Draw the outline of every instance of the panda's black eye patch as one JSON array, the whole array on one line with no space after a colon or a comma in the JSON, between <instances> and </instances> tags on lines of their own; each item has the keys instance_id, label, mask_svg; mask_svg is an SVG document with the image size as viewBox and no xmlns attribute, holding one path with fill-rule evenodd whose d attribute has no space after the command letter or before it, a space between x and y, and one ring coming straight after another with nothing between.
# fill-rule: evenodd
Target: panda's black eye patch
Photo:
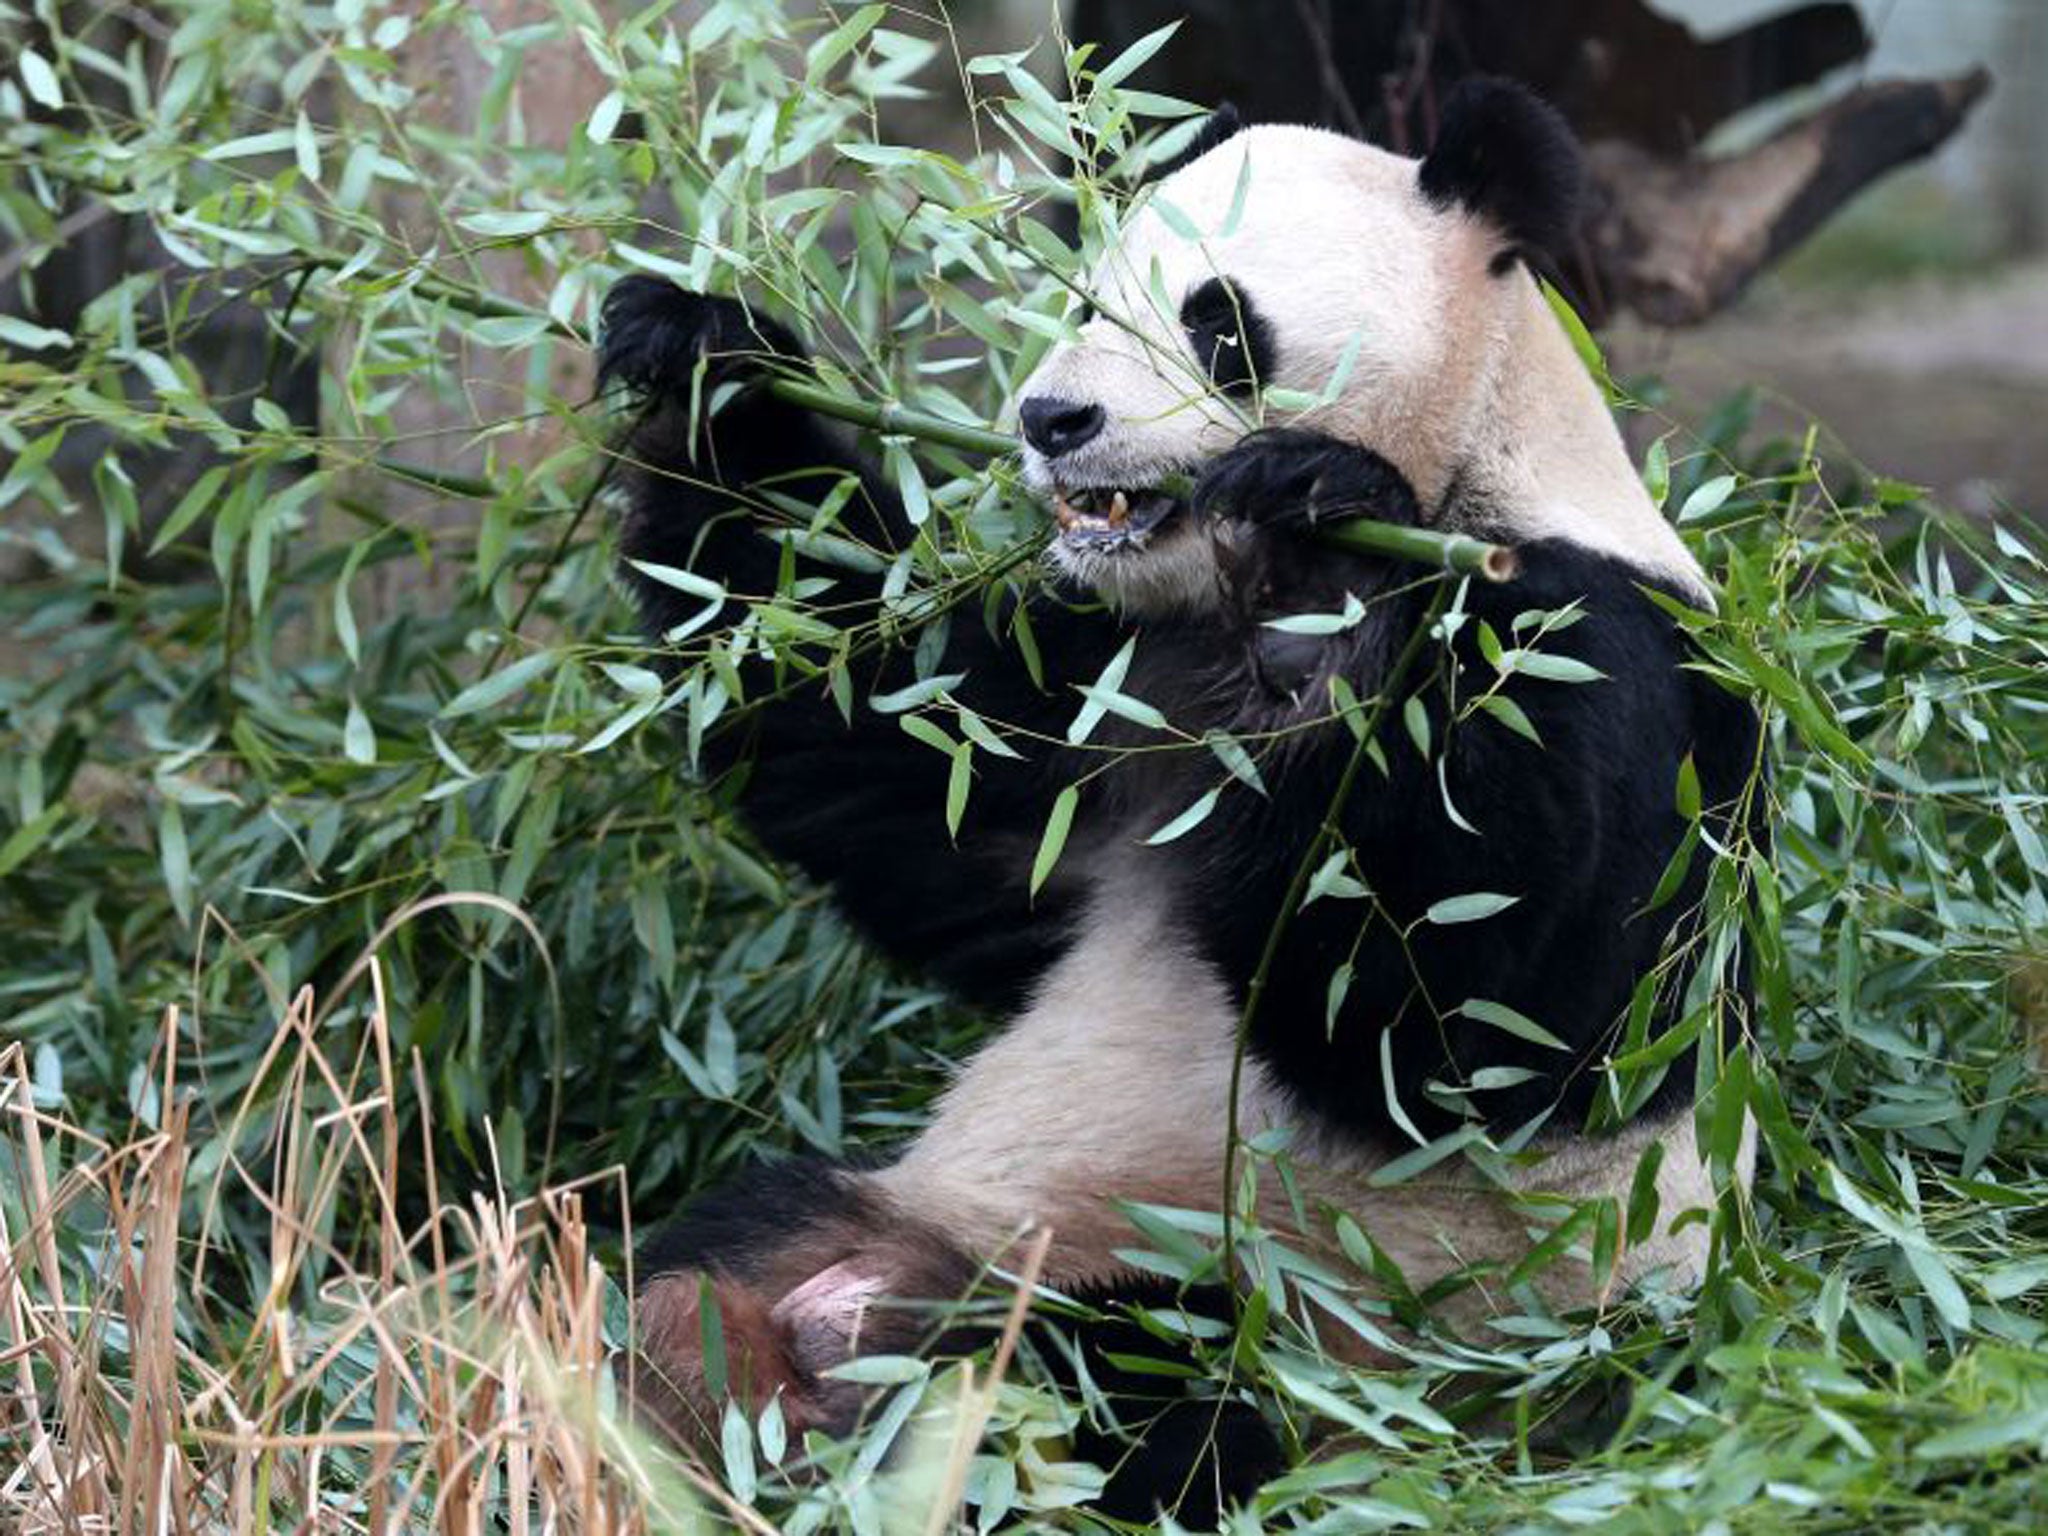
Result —
<instances>
[{"instance_id":1,"label":"panda's black eye patch","mask_svg":"<svg viewBox=\"0 0 2048 1536\"><path fill-rule=\"evenodd\" d=\"M1242 289L1221 278L1209 278L1190 291L1181 305L1180 319L1196 357L1216 387L1230 393L1249 393L1259 381L1271 378L1275 361L1271 328Z\"/></svg>"}]
</instances>

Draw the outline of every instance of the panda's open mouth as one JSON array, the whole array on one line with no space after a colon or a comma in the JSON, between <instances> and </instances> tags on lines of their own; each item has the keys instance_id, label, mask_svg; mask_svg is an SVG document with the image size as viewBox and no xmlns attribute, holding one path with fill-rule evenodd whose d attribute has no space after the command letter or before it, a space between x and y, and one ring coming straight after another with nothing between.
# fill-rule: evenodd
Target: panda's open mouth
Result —
<instances>
[{"instance_id":1,"label":"panda's open mouth","mask_svg":"<svg viewBox=\"0 0 2048 1536\"><path fill-rule=\"evenodd\" d=\"M1159 489L1132 490L1108 487L1062 489L1055 493L1053 505L1061 542L1070 548L1102 553L1129 547L1142 547L1148 538L1185 508L1184 500Z\"/></svg>"}]
</instances>

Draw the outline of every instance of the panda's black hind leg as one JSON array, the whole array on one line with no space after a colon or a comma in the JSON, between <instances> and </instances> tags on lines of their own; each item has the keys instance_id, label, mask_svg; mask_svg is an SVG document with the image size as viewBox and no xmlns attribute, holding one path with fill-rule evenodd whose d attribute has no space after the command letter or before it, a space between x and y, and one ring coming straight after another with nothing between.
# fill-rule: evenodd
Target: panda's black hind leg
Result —
<instances>
[{"instance_id":1,"label":"panda's black hind leg","mask_svg":"<svg viewBox=\"0 0 2048 1536\"><path fill-rule=\"evenodd\" d=\"M755 1413L778 1401L788 1428L845 1434L853 1428L867 1400L859 1385L833 1377L833 1369L860 1354L916 1353L934 1338L948 1306L971 1290L979 1266L942 1233L896 1207L858 1169L807 1158L751 1167L697 1196L643 1249L635 1298L636 1348L623 1370L642 1416L687 1445L716 1446L727 1392Z\"/></svg>"},{"instance_id":2,"label":"panda's black hind leg","mask_svg":"<svg viewBox=\"0 0 2048 1536\"><path fill-rule=\"evenodd\" d=\"M1039 1351L1051 1375L1072 1391L1077 1385L1076 1355L1115 1422L1084 1418L1072 1437L1074 1454L1107 1473L1106 1485L1090 1506L1107 1516L1132 1523L1150 1523L1168 1511L1179 1525L1190 1530L1215 1530L1228 1510L1249 1500L1286 1466L1279 1440L1256 1406L1239 1398L1190 1394L1177 1368L1189 1363L1184 1350L1151 1332L1121 1309L1139 1306L1182 1310L1226 1320L1230 1315L1230 1300L1222 1287L1181 1288L1160 1280L1073 1294L1101 1310L1081 1324L1043 1324ZM1159 1361L1166 1370L1145 1370L1138 1362ZM1059 1330L1058 1343L1045 1335Z\"/></svg>"},{"instance_id":3,"label":"panda's black hind leg","mask_svg":"<svg viewBox=\"0 0 2048 1536\"><path fill-rule=\"evenodd\" d=\"M644 1249L635 1300L636 1349L620 1373L641 1416L683 1444L715 1447L728 1391L755 1414L776 1400L790 1429L850 1433L869 1401L860 1386L835 1378L832 1368L863 1354L970 1355L993 1346L996 1314L959 1313L950 1305L972 1294L983 1267L938 1230L900 1208L858 1168L797 1158L749 1168L696 1198ZM1186 1346L1152 1333L1126 1310L1140 1305L1227 1318L1230 1302L1222 1289L1143 1281L1072 1293L1089 1308L1080 1320L1039 1318L1026 1333L1051 1379L1075 1393L1083 1372L1102 1397L1073 1433L1073 1454L1107 1474L1094 1508L1121 1521L1149 1523L1165 1510L1188 1529L1208 1530L1283 1468L1279 1442L1251 1402L1188 1392Z\"/></svg>"},{"instance_id":4,"label":"panda's black hind leg","mask_svg":"<svg viewBox=\"0 0 2048 1536\"><path fill-rule=\"evenodd\" d=\"M1279 1441L1258 1411L1246 1403L1189 1399L1172 1405L1144 1423L1140 1437L1128 1445L1095 1431L1077 1437L1076 1452L1108 1471L1109 1480L1092 1506L1108 1517L1134 1523L1154 1522L1165 1510L1186 1530L1216 1530L1228 1510L1249 1501L1265 1483L1285 1468Z\"/></svg>"}]
</instances>

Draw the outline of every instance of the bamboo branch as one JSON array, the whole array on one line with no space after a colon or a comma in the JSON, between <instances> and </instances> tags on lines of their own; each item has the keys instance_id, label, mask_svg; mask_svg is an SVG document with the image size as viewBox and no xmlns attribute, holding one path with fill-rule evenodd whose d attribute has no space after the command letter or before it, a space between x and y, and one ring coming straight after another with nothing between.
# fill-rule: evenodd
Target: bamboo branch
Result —
<instances>
[{"instance_id":1,"label":"bamboo branch","mask_svg":"<svg viewBox=\"0 0 2048 1536\"><path fill-rule=\"evenodd\" d=\"M854 399L807 380L778 375L766 385L771 394L790 403L879 432L905 435L967 452L994 457L1015 453L1019 445L1013 437L990 429L962 423L892 403ZM1427 565L1496 582L1511 580L1519 570L1514 550L1468 536L1356 517L1332 524L1317 535L1328 544ZM1187 476L1168 476L1157 488L1184 499L1193 487Z\"/></svg>"},{"instance_id":2,"label":"bamboo branch","mask_svg":"<svg viewBox=\"0 0 2048 1536\"><path fill-rule=\"evenodd\" d=\"M775 377L768 385L769 392L781 399L816 412L884 433L903 435L992 458L1016 452L1019 445L1013 437L990 429L961 423L889 402L873 402L844 396L815 383L788 377Z\"/></svg>"},{"instance_id":3,"label":"bamboo branch","mask_svg":"<svg viewBox=\"0 0 2048 1536\"><path fill-rule=\"evenodd\" d=\"M1510 581L1519 573L1519 561L1512 548L1468 536L1362 518L1336 523L1318 534L1327 543L1424 564L1440 565L1453 573L1477 575L1492 582Z\"/></svg>"},{"instance_id":4,"label":"bamboo branch","mask_svg":"<svg viewBox=\"0 0 2048 1536\"><path fill-rule=\"evenodd\" d=\"M394 477L458 499L493 500L500 494L500 487L485 479L449 472L387 456L380 455L374 459L375 467Z\"/></svg>"},{"instance_id":5,"label":"bamboo branch","mask_svg":"<svg viewBox=\"0 0 2048 1536\"><path fill-rule=\"evenodd\" d=\"M890 402L867 400L841 394L811 379L777 374L765 386L771 394L794 405L877 432L905 436L975 455L1000 457L1016 453L1020 445L1011 435ZM1519 566L1512 549L1462 535L1359 518L1333 524L1317 536L1329 544L1426 565L1495 582L1511 580ZM471 313L523 316L539 313L513 303L457 289L430 277L421 281L422 290ZM479 496L490 492L483 482L389 460L378 461L389 472L453 495ZM1184 499L1193 488L1186 476L1169 476L1157 488Z\"/></svg>"},{"instance_id":6,"label":"bamboo branch","mask_svg":"<svg viewBox=\"0 0 2048 1536\"><path fill-rule=\"evenodd\" d=\"M906 436L971 454L998 458L1018 452L1019 443L1008 434L889 402L865 400L841 394L809 379L777 374L765 385L771 394L794 405L877 432ZM1317 535L1329 544L1426 565L1495 582L1511 580L1518 572L1518 561L1511 548L1464 536L1359 517L1334 524ZM467 312L492 316L538 316L562 334L573 334L538 311L492 296L472 293L431 275L420 280L420 290ZM456 496L478 496L490 492L484 483L391 460L378 461L389 472ZM1193 488L1186 476L1168 476L1157 488L1184 499Z\"/></svg>"}]
</instances>

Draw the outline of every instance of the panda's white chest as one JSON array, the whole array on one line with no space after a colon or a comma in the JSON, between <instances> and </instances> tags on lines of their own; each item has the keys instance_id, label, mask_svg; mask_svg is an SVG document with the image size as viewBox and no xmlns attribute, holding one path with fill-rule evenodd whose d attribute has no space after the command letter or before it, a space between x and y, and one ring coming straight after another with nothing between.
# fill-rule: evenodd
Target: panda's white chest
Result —
<instances>
[{"instance_id":1,"label":"panda's white chest","mask_svg":"<svg viewBox=\"0 0 2048 1536\"><path fill-rule=\"evenodd\" d=\"M1239 1019L1225 983L1168 922L1158 890L1112 876L1098 883L1075 946L1045 974L1030 1005L973 1059L943 1097L936 1119L899 1162L878 1176L907 1203L937 1216L963 1240L998 1251L1025 1228L1043 1221L1056 1225L1055 1267L1094 1266L1131 1235L1110 1202L1120 1200L1213 1209L1222 1197ZM1237 1123L1243 1135L1255 1134L1290 1119L1284 1095L1258 1060L1246 1057L1236 1075Z\"/></svg>"}]
</instances>

